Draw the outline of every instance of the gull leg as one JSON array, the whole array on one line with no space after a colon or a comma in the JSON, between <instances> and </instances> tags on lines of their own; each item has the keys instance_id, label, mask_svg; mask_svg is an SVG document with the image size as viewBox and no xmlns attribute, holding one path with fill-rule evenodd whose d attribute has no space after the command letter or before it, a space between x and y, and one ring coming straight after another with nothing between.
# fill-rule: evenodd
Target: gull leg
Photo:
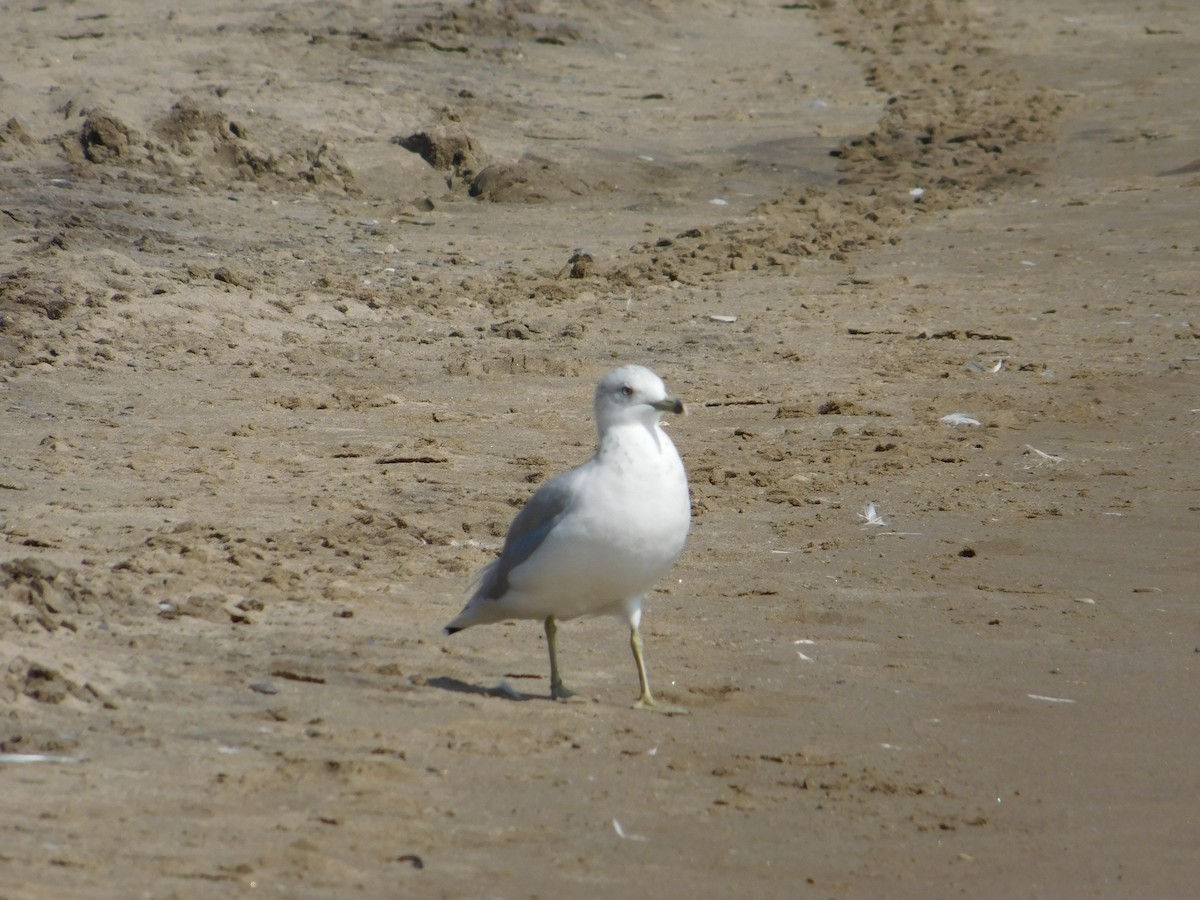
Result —
<instances>
[{"instance_id":1,"label":"gull leg","mask_svg":"<svg viewBox=\"0 0 1200 900\"><path fill-rule=\"evenodd\" d=\"M631 637L630 642L638 672L640 688L640 696L633 707L639 709L646 709L667 714L686 714L690 711L683 707L669 704L661 704L654 700L649 687L643 655L643 646L639 625L634 624L631 628Z\"/></svg>"},{"instance_id":2,"label":"gull leg","mask_svg":"<svg viewBox=\"0 0 1200 900\"><path fill-rule=\"evenodd\" d=\"M572 691L564 686L558 668L556 644L556 623L553 616L548 616L544 622L544 627L549 651L550 663L551 698L557 700L581 699Z\"/></svg>"}]
</instances>

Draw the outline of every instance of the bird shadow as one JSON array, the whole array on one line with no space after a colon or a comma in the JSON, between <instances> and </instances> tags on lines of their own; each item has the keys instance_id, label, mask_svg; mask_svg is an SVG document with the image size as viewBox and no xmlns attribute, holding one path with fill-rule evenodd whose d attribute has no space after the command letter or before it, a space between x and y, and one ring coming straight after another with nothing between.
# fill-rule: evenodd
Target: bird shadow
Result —
<instances>
[{"instance_id":1,"label":"bird shadow","mask_svg":"<svg viewBox=\"0 0 1200 900\"><path fill-rule=\"evenodd\" d=\"M522 702L549 699L545 696L537 694L528 694L516 691L506 680L494 686L488 687L467 683L451 677L437 677L426 681L427 686L456 693L498 698L515 702Z\"/></svg>"}]
</instances>

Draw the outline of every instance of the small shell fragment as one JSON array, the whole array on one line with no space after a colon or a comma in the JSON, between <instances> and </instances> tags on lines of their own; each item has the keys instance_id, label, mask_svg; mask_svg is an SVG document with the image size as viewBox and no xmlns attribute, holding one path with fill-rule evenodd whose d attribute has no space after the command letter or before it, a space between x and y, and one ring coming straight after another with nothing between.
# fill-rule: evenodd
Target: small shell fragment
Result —
<instances>
[{"instance_id":1,"label":"small shell fragment","mask_svg":"<svg viewBox=\"0 0 1200 900\"><path fill-rule=\"evenodd\" d=\"M1000 372L1003 368L1005 360L1001 357L993 363L989 365L976 361L969 362L966 367L969 371L983 373L990 373L994 374Z\"/></svg>"},{"instance_id":2,"label":"small shell fragment","mask_svg":"<svg viewBox=\"0 0 1200 900\"><path fill-rule=\"evenodd\" d=\"M1064 456L1047 453L1026 443L1025 448L1043 460L1053 464L1060 463L1066 460Z\"/></svg>"},{"instance_id":3,"label":"small shell fragment","mask_svg":"<svg viewBox=\"0 0 1200 900\"><path fill-rule=\"evenodd\" d=\"M0 764L59 763L79 763L84 761L85 757L51 754L4 753L0 753Z\"/></svg>"},{"instance_id":4,"label":"small shell fragment","mask_svg":"<svg viewBox=\"0 0 1200 900\"><path fill-rule=\"evenodd\" d=\"M961 425L970 426L977 426L982 425L980 421L964 413L951 413L941 418L940 421L952 427Z\"/></svg>"},{"instance_id":5,"label":"small shell fragment","mask_svg":"<svg viewBox=\"0 0 1200 900\"><path fill-rule=\"evenodd\" d=\"M642 842L646 842L647 838L641 835L629 833L625 832L620 823L616 818L612 818L612 824L613 828L618 837L624 840L628 840Z\"/></svg>"}]
</instances>

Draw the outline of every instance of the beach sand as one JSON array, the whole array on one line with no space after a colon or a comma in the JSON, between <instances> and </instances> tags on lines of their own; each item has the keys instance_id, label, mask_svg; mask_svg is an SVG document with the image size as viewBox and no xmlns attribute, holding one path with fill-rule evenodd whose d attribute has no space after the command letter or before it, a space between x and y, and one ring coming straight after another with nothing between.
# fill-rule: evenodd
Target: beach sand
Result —
<instances>
[{"instance_id":1,"label":"beach sand","mask_svg":"<svg viewBox=\"0 0 1200 900\"><path fill-rule=\"evenodd\" d=\"M0 897L1192 897L1198 884L1200 480L1200 104L1200 6L1180 3L731 2L212 4L166 13L158 3L75 1L7 6L0 111ZM684 556L648 599L642 630L655 695L692 713L666 717L629 708L638 691L626 630L613 619L564 622L557 633L565 679L591 703L550 703L544 635L531 621L440 634L535 486L592 453L591 393L598 377L626 361L651 366L692 411L669 425L690 474L694 524Z\"/></svg>"}]
</instances>

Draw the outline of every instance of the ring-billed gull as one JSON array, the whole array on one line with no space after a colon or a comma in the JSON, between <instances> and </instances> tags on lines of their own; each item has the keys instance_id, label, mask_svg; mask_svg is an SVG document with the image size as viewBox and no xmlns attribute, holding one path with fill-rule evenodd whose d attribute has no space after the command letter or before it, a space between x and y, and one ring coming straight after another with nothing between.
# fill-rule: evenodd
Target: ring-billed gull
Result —
<instances>
[{"instance_id":1,"label":"ring-billed gull","mask_svg":"<svg viewBox=\"0 0 1200 900\"><path fill-rule=\"evenodd\" d=\"M682 401L669 395L660 377L645 367L627 364L602 378L595 391L594 410L599 439L595 455L587 462L546 482L530 499L511 524L501 555L479 574L468 603L444 631L449 635L471 626L525 618L543 620L550 658L551 697L564 700L574 696L563 684L557 664L556 620L610 614L627 622L640 685L637 707L679 711L656 703L648 686L640 630L644 595L673 564L683 549L690 524L690 501L685 469L676 448L661 426L663 415L685 413Z\"/></svg>"}]
</instances>

